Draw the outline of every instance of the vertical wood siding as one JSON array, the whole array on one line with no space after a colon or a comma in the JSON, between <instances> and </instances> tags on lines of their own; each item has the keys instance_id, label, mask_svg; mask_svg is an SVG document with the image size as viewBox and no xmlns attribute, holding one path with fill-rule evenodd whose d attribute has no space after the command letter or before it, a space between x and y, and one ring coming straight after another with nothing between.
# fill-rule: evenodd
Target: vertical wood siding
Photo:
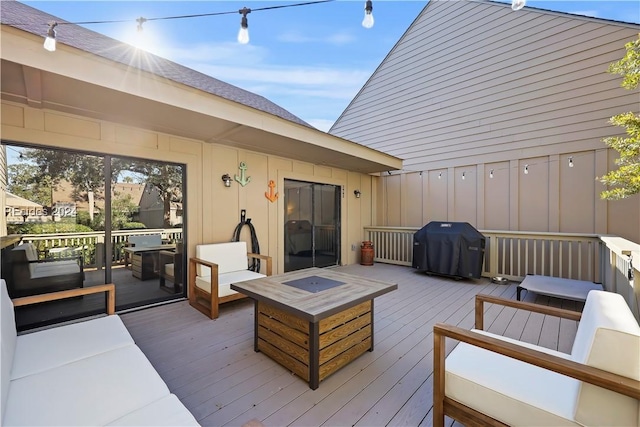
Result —
<instances>
[{"instance_id":1,"label":"vertical wood siding","mask_svg":"<svg viewBox=\"0 0 640 427\"><path fill-rule=\"evenodd\" d=\"M623 202L602 202L598 194L605 188L595 179L616 166L601 139L607 136L623 134L624 130L608 124L610 116L628 111L640 112L638 92L620 88L621 77L606 73L608 65L624 56L626 43L637 38L640 25L584 17L529 8L514 12L509 5L482 1L431 0L334 125L331 133L402 158L404 174L423 172L423 188L402 188L404 184L414 181L382 176L383 180L398 179L385 187L404 195L406 212L400 213L389 207L384 226L420 226L431 220L467 221L479 228L512 230L613 233L640 242L640 196ZM574 167L568 168L569 156L573 159ZM528 163L529 174L522 173Z\"/></svg>"}]
</instances>

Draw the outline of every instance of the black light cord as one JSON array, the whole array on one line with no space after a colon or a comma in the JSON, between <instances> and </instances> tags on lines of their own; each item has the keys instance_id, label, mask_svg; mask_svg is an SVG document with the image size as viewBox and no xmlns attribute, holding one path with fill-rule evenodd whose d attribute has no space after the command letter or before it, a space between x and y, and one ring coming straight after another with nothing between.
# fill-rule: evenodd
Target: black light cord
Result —
<instances>
[{"instance_id":1,"label":"black light cord","mask_svg":"<svg viewBox=\"0 0 640 427\"><path fill-rule=\"evenodd\" d=\"M233 234L232 241L236 242L240 241L240 235L243 227L246 225L250 228L251 242L251 252L256 254L260 254L259 244L255 229L255 228L251 222L251 218L244 220L243 218L241 221L236 227ZM260 259L253 258L251 263L248 266L248 270L256 272L260 272Z\"/></svg>"},{"instance_id":2,"label":"black light cord","mask_svg":"<svg viewBox=\"0 0 640 427\"><path fill-rule=\"evenodd\" d=\"M192 18L233 14L239 14L238 10L233 11L217 12L200 14L184 15L150 18L139 18L135 20L113 20L91 21L67 22L55 22L59 25L79 25L102 24L116 23L137 22L141 19L144 22L151 21L177 19ZM251 9L252 12L285 8L311 5L336 1L337 0L318 0L314 1L306 2L287 5L271 6ZM7 23L7 25L18 26L23 25L27 25L29 24L11 23Z\"/></svg>"}]
</instances>

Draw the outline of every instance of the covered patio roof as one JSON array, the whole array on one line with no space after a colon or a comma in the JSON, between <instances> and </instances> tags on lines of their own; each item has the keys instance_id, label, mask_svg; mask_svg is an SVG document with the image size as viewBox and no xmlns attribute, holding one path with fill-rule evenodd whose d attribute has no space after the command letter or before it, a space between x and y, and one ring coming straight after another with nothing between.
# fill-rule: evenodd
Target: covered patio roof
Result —
<instances>
[{"instance_id":1,"label":"covered patio roof","mask_svg":"<svg viewBox=\"0 0 640 427\"><path fill-rule=\"evenodd\" d=\"M59 26L57 50L51 53L42 48L47 22L60 19L17 2L6 2L2 7L1 74L2 99L31 106L114 122L191 139L195 139L321 165L365 173L402 169L403 160L315 129L299 118L264 98L149 53L73 24Z\"/></svg>"}]
</instances>

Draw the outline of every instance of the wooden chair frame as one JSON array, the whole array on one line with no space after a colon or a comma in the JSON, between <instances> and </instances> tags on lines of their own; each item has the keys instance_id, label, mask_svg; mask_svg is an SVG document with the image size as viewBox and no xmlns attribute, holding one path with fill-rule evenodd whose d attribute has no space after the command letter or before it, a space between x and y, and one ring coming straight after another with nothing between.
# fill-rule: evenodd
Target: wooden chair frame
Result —
<instances>
[{"instance_id":1,"label":"wooden chair frame","mask_svg":"<svg viewBox=\"0 0 640 427\"><path fill-rule=\"evenodd\" d=\"M445 396L445 337L466 343L549 370L640 400L640 382L629 378L515 344L450 325L436 324L434 328L434 377L433 422L434 427L443 427L445 414L450 417L467 426L506 426L499 421ZM475 315L476 329L483 330L484 302L511 307L573 320L580 320L581 313L573 311L484 295L477 295L475 302Z\"/></svg>"},{"instance_id":2,"label":"wooden chair frame","mask_svg":"<svg viewBox=\"0 0 640 427\"><path fill-rule=\"evenodd\" d=\"M188 294L189 304L213 320L219 317L219 306L220 304L236 300L247 297L244 294L238 293L222 297L219 297L218 270L218 264L194 257L189 258L189 283ZM211 293L199 288L195 285L197 274L197 265L202 265L211 269ZM251 253L247 253L248 258L260 259L266 261L266 276L272 276L272 258L266 255Z\"/></svg>"},{"instance_id":3,"label":"wooden chair frame","mask_svg":"<svg viewBox=\"0 0 640 427\"><path fill-rule=\"evenodd\" d=\"M76 297L91 294L106 292L106 311L109 316L115 314L115 284L104 284L82 288L60 291L12 299L13 307L18 307L52 301Z\"/></svg>"}]
</instances>

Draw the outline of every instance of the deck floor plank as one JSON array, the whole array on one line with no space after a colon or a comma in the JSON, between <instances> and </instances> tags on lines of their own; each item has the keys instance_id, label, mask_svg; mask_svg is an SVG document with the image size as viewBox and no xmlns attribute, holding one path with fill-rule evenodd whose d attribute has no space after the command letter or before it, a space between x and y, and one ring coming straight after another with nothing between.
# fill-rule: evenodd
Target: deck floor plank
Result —
<instances>
[{"instance_id":1,"label":"deck floor plank","mask_svg":"<svg viewBox=\"0 0 640 427\"><path fill-rule=\"evenodd\" d=\"M433 326L437 323L450 323L467 329L474 328L474 296L480 292L515 300L516 284L496 285L485 279L459 281L420 273L411 268L377 263L373 266L352 265L338 268L342 272L398 283L398 289L375 299L375 347L321 382L318 390L311 390L305 382L266 356L253 351L253 304L249 299L223 305L219 319L210 320L183 301L122 314L123 319L133 337L170 388L204 426L241 426L251 420L260 420L266 427L285 426L432 426L433 362ZM570 352L578 322L552 320L544 316L487 303L484 315L486 330L526 341ZM524 293L524 300L580 310L582 305ZM450 352L457 343L447 339L445 351ZM446 425L457 427L461 424L448 419Z\"/></svg>"}]
</instances>

